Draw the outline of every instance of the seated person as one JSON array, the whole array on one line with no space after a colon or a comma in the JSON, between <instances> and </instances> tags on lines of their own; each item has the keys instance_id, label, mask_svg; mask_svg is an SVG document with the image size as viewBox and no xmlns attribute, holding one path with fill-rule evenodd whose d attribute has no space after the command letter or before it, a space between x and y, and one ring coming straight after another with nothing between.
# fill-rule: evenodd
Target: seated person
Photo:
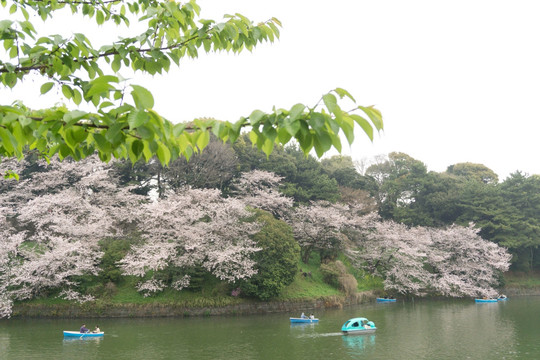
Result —
<instances>
[{"instance_id":1,"label":"seated person","mask_svg":"<svg viewBox=\"0 0 540 360\"><path fill-rule=\"evenodd\" d=\"M83 324L80 329L80 333L88 333L89 331L89 329L85 327L87 326L84 324Z\"/></svg>"}]
</instances>

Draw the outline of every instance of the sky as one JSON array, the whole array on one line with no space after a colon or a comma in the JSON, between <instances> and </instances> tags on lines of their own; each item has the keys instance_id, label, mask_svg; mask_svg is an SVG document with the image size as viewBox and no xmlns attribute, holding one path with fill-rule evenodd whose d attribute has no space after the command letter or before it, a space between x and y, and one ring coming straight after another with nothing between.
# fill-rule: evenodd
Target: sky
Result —
<instances>
[{"instance_id":1,"label":"sky","mask_svg":"<svg viewBox=\"0 0 540 360\"><path fill-rule=\"evenodd\" d=\"M133 82L151 90L155 98L155 110L173 122L188 121L200 116L235 121L257 109L269 112L274 107L289 108L298 103L314 106L323 94L338 87L348 90L360 105L373 105L383 113L384 129L372 142L359 129L352 147L344 146L342 154L361 160L395 151L405 153L426 164L429 171L443 172L449 165L465 162L482 164L493 170L502 180L517 170L527 174L540 174L540 43L540 1L460 0L447 1L423 0L332 0L280 0L264 1L242 0L198 0L202 18L220 20L223 14L239 13L258 23L275 16L283 23L280 39L272 44L264 44L240 54L203 54L196 60L184 60L164 76L135 76ZM27 103L52 100L39 95L39 86L27 81L28 88L14 91L0 90L0 99L21 98ZM55 23L64 31L81 32L79 21L68 18ZM98 37L93 43L121 34L116 28L106 28L91 34Z\"/></svg>"}]
</instances>

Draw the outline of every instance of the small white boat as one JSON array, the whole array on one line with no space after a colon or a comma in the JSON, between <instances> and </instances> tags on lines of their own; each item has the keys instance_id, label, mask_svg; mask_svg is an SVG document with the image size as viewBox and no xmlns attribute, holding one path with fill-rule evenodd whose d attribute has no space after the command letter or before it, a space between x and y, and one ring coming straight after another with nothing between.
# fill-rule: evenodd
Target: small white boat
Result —
<instances>
[{"instance_id":1,"label":"small white boat","mask_svg":"<svg viewBox=\"0 0 540 360\"><path fill-rule=\"evenodd\" d=\"M376 302L396 302L396 299L394 298L376 298Z\"/></svg>"},{"instance_id":2,"label":"small white boat","mask_svg":"<svg viewBox=\"0 0 540 360\"><path fill-rule=\"evenodd\" d=\"M308 318L296 318L290 317L290 322L293 323L318 323L319 321L319 319L317 318L312 318L314 319Z\"/></svg>"},{"instance_id":3,"label":"small white boat","mask_svg":"<svg viewBox=\"0 0 540 360\"><path fill-rule=\"evenodd\" d=\"M498 300L493 298L486 299L480 298L476 298L475 301L477 303L494 303L498 302Z\"/></svg>"}]
</instances>

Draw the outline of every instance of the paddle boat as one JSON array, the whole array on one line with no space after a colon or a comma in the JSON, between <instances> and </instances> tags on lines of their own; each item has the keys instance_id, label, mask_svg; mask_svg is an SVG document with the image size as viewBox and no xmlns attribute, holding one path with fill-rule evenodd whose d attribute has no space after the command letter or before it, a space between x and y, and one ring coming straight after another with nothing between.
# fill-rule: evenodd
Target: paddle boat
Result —
<instances>
[{"instance_id":1,"label":"paddle boat","mask_svg":"<svg viewBox=\"0 0 540 360\"><path fill-rule=\"evenodd\" d=\"M376 302L396 302L396 299L394 298L376 298Z\"/></svg>"},{"instance_id":2,"label":"paddle boat","mask_svg":"<svg viewBox=\"0 0 540 360\"><path fill-rule=\"evenodd\" d=\"M362 317L353 318L346 321L342 326L341 330L345 335L352 334L370 334L375 332L377 328L374 323L366 318Z\"/></svg>"},{"instance_id":3,"label":"paddle boat","mask_svg":"<svg viewBox=\"0 0 540 360\"><path fill-rule=\"evenodd\" d=\"M499 300L492 298L487 299L489 298L483 299L485 298L476 298L475 301L477 303L495 303Z\"/></svg>"},{"instance_id":4,"label":"paddle boat","mask_svg":"<svg viewBox=\"0 0 540 360\"><path fill-rule=\"evenodd\" d=\"M295 323L293 324L302 323L318 323L320 319L316 318L308 318L310 317L302 318L298 318L290 317L290 323Z\"/></svg>"},{"instance_id":5,"label":"paddle boat","mask_svg":"<svg viewBox=\"0 0 540 360\"><path fill-rule=\"evenodd\" d=\"M63 331L63 333L64 337L77 338L75 337L82 338L89 338L102 337L104 336L104 332L91 333L93 332L82 333L79 331Z\"/></svg>"}]
</instances>

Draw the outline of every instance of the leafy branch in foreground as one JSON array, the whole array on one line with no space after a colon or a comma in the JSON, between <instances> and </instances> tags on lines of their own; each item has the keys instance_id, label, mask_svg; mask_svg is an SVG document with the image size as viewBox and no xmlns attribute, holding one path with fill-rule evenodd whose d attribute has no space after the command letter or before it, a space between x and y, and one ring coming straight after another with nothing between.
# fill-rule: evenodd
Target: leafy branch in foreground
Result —
<instances>
[{"instance_id":1,"label":"leafy branch in foreground","mask_svg":"<svg viewBox=\"0 0 540 360\"><path fill-rule=\"evenodd\" d=\"M270 155L275 144L283 144L295 139L305 154L314 149L319 157L332 147L341 152L341 131L350 143L354 140L354 128L358 125L372 141L374 129L380 131L383 127L381 114L375 108L357 106L354 98L345 90L338 88L324 96L314 108L298 103L290 109L274 109L268 113L257 110L235 122L206 119L196 119L189 123L174 123L162 117L153 109L154 99L149 90L134 84L125 84L118 72L123 68L154 75L168 72L172 63L178 65L183 57L196 58L200 50L208 52L252 50L259 42L272 42L279 37L281 23L275 18L256 24L240 14L225 15L223 23L199 18L200 9L194 0L187 2L139 0L129 3L121 1L16 1L0 0L0 4L12 14L23 16L20 20L0 20L0 40L6 55L0 58L0 80L4 86L12 88L20 84L31 73L45 78L39 92L45 94L54 88L60 90L65 102L72 101L80 109L72 110L65 105L39 110L31 109L20 102L0 106L0 157L21 157L26 149L35 149L48 158L58 153L61 159L69 156L78 160L97 152L102 161L108 161L112 158L128 158L133 162L143 158L148 161L154 154L163 165L180 156L190 157L208 144L211 132L224 141L235 141L244 127L251 127L250 138L259 149ZM58 10L67 9L95 19L98 25L108 22L130 26L130 17L137 16L146 29L137 36L127 37L96 49L86 35L77 32L68 39L58 35L39 36L30 20L32 12L45 21L51 21ZM355 104L353 111L342 111L337 99L347 98ZM96 110L81 111L82 103Z\"/></svg>"}]
</instances>

